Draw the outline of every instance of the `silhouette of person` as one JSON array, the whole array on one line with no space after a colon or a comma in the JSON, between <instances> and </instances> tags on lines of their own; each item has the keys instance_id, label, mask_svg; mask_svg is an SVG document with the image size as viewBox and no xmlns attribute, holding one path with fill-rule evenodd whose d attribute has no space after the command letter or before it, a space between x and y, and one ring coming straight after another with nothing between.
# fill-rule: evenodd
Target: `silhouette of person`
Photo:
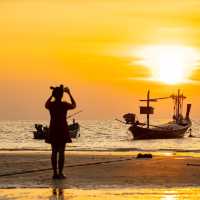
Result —
<instances>
[{"instance_id":1,"label":"silhouette of person","mask_svg":"<svg viewBox=\"0 0 200 200\"><path fill-rule=\"evenodd\" d=\"M67 111L76 107L76 103L74 99L71 94L70 90L68 88L64 88L61 84L60 87L54 87L56 88L51 87L52 90L53 88L52 94L45 104L45 107L49 110L50 114L50 124L48 136L46 138L46 142L51 144L52 150L51 160L53 171L53 179L64 179L65 177L63 173L64 161L64 155L65 147L66 143L71 143L72 141L69 134L67 120L66 122ZM68 94L70 98L71 103L66 102L62 100L64 93L64 92ZM58 171L57 168L57 163L58 165ZM58 159L57 155L59 155Z\"/></svg>"}]
</instances>

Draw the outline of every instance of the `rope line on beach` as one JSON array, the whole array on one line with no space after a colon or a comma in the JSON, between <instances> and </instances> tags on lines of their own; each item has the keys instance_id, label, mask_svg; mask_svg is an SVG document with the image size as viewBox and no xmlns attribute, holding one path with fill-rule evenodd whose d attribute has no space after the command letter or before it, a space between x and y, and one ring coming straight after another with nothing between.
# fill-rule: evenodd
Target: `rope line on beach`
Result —
<instances>
[{"instance_id":1,"label":"rope line on beach","mask_svg":"<svg viewBox=\"0 0 200 200\"><path fill-rule=\"evenodd\" d=\"M200 164L195 164L187 163L188 166L200 166Z\"/></svg>"},{"instance_id":2,"label":"rope line on beach","mask_svg":"<svg viewBox=\"0 0 200 200\"><path fill-rule=\"evenodd\" d=\"M106 161L92 162L73 165L69 165L63 167L65 168L81 167L95 165L106 164L118 162L129 161L134 159L132 158L128 158L126 159L122 159L114 160ZM45 169L40 169L30 170L18 172L13 173L1 174L0 173L0 177L12 176L19 175L27 174L32 173L46 171L52 170L52 168L43 168Z\"/></svg>"}]
</instances>

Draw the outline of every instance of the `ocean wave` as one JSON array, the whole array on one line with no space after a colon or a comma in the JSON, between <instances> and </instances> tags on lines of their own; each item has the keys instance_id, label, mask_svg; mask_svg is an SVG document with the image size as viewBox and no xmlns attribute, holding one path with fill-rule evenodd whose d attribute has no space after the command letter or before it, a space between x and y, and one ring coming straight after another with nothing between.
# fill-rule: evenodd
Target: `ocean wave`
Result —
<instances>
[{"instance_id":1,"label":"ocean wave","mask_svg":"<svg viewBox=\"0 0 200 200\"><path fill-rule=\"evenodd\" d=\"M199 151L200 137L200 120L193 120L193 134L196 138L170 139L166 140L133 140L131 135L128 131L128 126L119 123L113 120L84 120L79 121L82 126L88 128L81 128L80 134L81 136L80 138L73 140L72 144L67 145L66 149L69 151L153 151L170 151L197 152ZM33 139L34 124L36 123L49 124L45 121L28 121L0 121L0 151L50 151L51 146L43 141ZM155 120L155 124L159 123Z\"/></svg>"}]
</instances>

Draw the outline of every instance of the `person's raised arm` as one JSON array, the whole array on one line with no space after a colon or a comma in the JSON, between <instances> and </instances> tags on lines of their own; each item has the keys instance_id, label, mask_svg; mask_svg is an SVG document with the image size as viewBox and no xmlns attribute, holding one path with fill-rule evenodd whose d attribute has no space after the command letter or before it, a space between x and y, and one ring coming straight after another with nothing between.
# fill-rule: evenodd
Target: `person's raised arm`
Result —
<instances>
[{"instance_id":1,"label":"person's raised arm","mask_svg":"<svg viewBox=\"0 0 200 200\"><path fill-rule=\"evenodd\" d=\"M45 104L45 108L49 109L51 102L51 101L53 97L52 94L48 99Z\"/></svg>"},{"instance_id":2,"label":"person's raised arm","mask_svg":"<svg viewBox=\"0 0 200 200\"><path fill-rule=\"evenodd\" d=\"M72 104L68 104L70 105L70 109L72 109L76 108L76 103L69 89L70 88L65 88L64 91L65 92L69 95L71 103Z\"/></svg>"}]
</instances>

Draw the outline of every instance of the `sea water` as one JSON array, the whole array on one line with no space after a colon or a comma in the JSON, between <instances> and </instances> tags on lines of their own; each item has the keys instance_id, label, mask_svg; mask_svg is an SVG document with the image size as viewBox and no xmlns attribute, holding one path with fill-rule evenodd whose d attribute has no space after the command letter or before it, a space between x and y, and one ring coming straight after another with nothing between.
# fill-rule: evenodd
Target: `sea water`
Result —
<instances>
[{"instance_id":1,"label":"sea water","mask_svg":"<svg viewBox=\"0 0 200 200\"><path fill-rule=\"evenodd\" d=\"M130 132L128 132L128 126L113 120L81 120L79 122L81 126L80 133L80 137L73 140L73 143L67 145L66 149L73 151L136 151L140 150L147 151L183 151L200 152L200 120L193 120L192 133L195 137L193 138L188 137L189 133L186 134L185 138L177 139L148 140L134 140ZM0 121L0 150L50 150L50 145L45 143L43 140L37 140L33 139L34 123L40 123L44 125L48 125L48 121L30 120L29 121L23 120L19 120L17 121ZM153 124L159 124L159 121L154 121Z\"/></svg>"}]
</instances>

